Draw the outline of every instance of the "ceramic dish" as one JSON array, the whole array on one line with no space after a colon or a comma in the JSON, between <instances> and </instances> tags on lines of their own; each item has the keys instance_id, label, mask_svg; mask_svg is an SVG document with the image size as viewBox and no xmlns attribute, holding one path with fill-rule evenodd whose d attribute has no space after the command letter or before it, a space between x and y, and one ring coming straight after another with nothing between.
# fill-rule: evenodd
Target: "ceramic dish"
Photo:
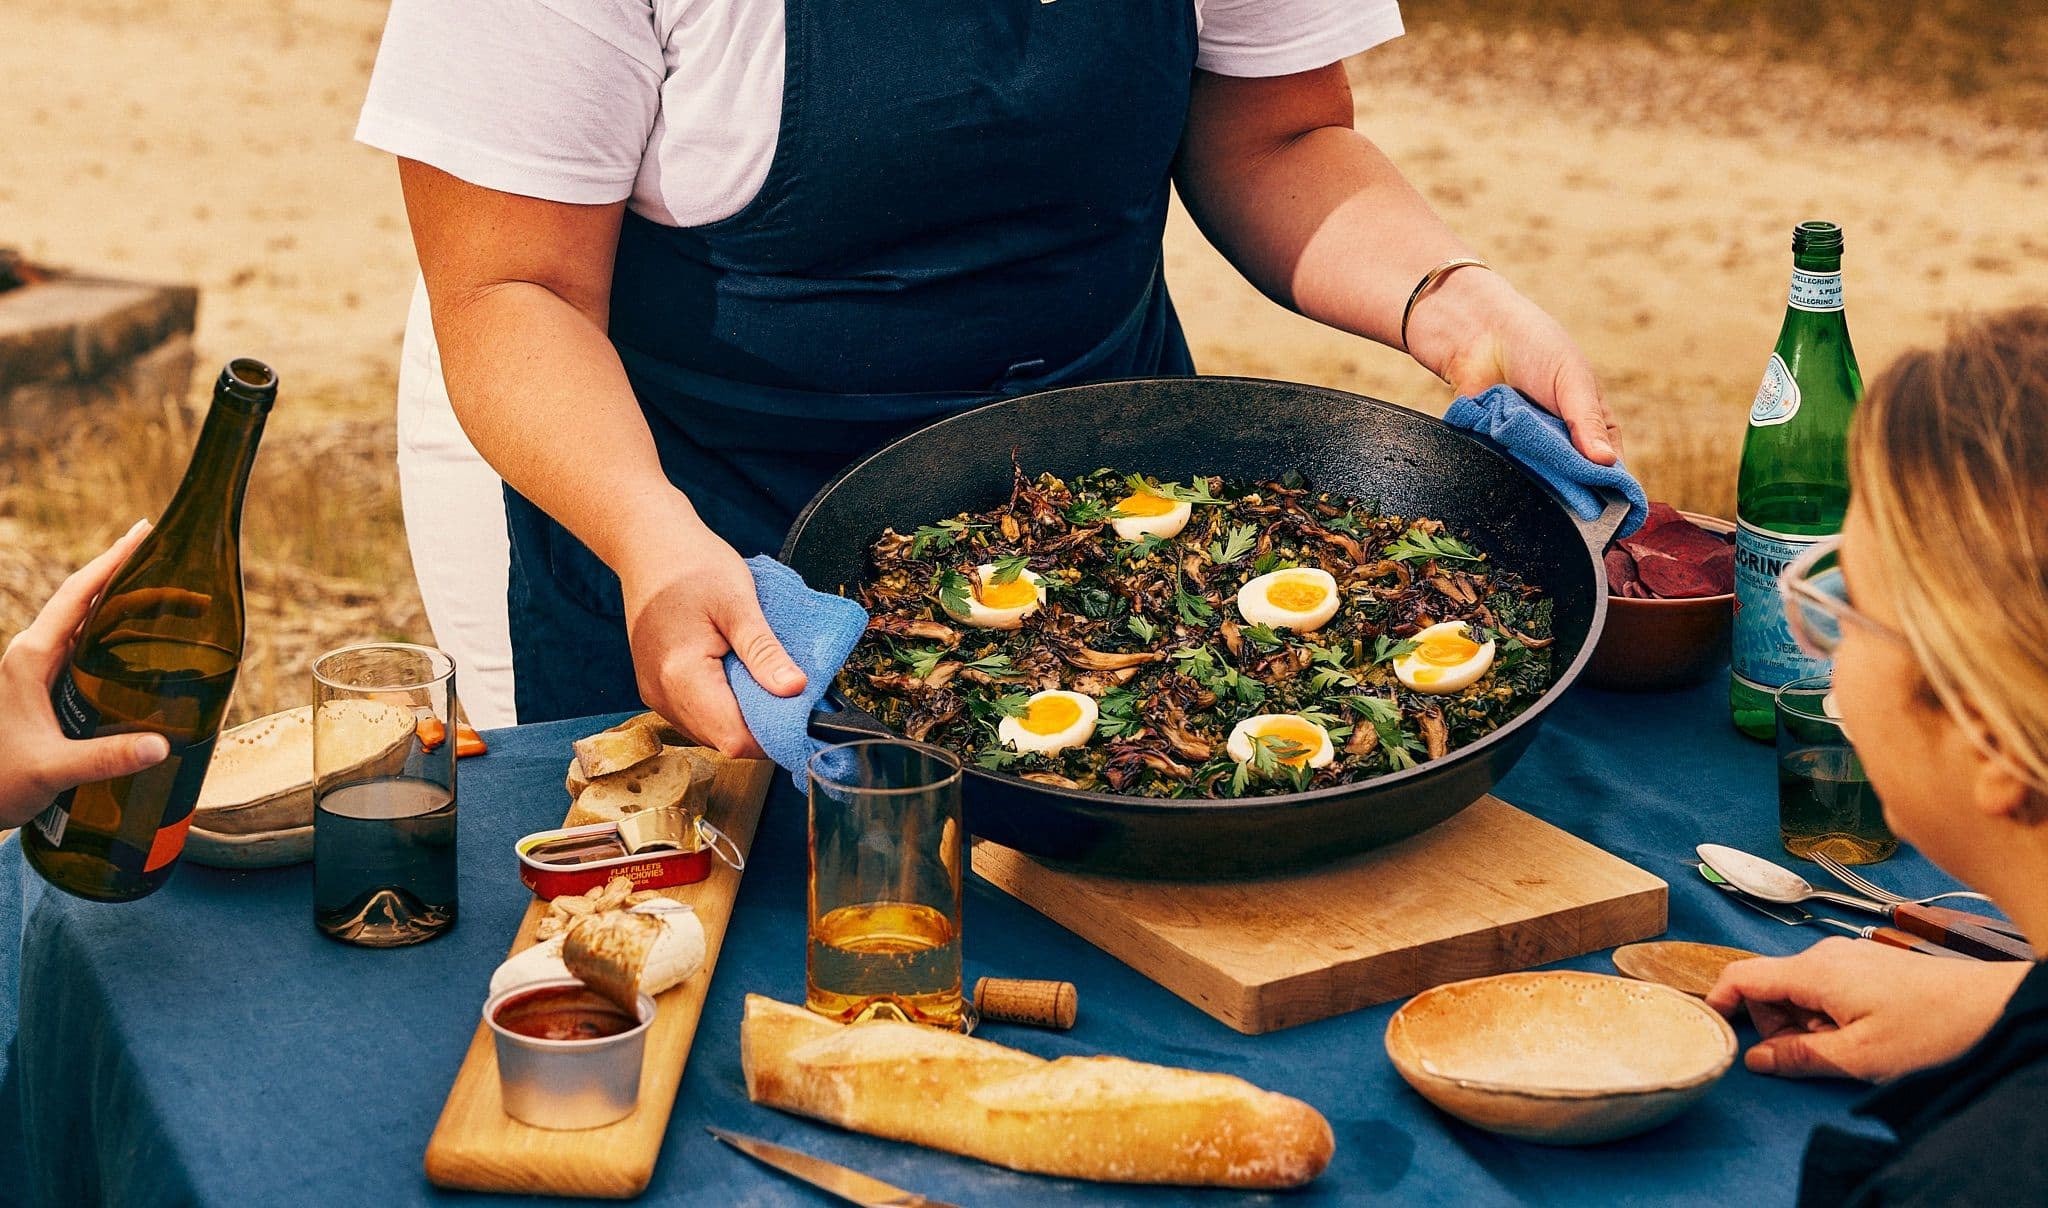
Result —
<instances>
[{"instance_id":1,"label":"ceramic dish","mask_svg":"<svg viewBox=\"0 0 2048 1208\"><path fill-rule=\"evenodd\" d=\"M1730 593L1672 600L1610 596L1606 625L1585 671L1585 682L1597 688L1628 691L1667 690L1701 683L1728 666L1731 648L1734 594ZM1679 513L1699 528L1718 534L1733 534L1732 522L1692 512Z\"/></svg>"},{"instance_id":2,"label":"ceramic dish","mask_svg":"<svg viewBox=\"0 0 2048 1208\"><path fill-rule=\"evenodd\" d=\"M1509 974L1449 984L1417 995L1396 1012L1387 1027L1386 1050L1402 1077L1431 1103L1475 1127L1524 1140L1561 1145L1595 1144L1639 1133L1664 1123L1706 1094L1734 1061L1737 1041L1728 1023L1704 1004L1666 986L1571 970Z\"/></svg>"}]
</instances>

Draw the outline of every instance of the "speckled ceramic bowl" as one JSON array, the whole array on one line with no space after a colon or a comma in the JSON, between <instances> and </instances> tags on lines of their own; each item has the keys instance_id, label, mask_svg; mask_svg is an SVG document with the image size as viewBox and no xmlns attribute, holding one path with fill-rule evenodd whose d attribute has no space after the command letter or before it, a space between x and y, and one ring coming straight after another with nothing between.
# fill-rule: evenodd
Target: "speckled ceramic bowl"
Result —
<instances>
[{"instance_id":1,"label":"speckled ceramic bowl","mask_svg":"<svg viewBox=\"0 0 2048 1208\"><path fill-rule=\"evenodd\" d=\"M1728 1023L1703 1003L1667 986L1572 970L1509 974L1443 985L1414 997L1392 1016L1386 1036L1387 1052L1403 1078L1434 1105L1475 1127L1524 1140L1559 1145L1595 1144L1635 1134L1664 1123L1704 1096L1735 1060L1736 1038Z\"/></svg>"}]
</instances>

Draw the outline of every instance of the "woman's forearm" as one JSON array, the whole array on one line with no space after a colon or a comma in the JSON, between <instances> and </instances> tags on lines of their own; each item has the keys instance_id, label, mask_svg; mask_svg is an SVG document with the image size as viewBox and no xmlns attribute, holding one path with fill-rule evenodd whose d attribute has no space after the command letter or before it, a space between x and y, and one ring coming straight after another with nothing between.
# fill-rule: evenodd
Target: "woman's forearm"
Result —
<instances>
[{"instance_id":1,"label":"woman's forearm","mask_svg":"<svg viewBox=\"0 0 2048 1208\"><path fill-rule=\"evenodd\" d=\"M434 307L434 321L450 397L463 428L482 454L509 484L571 531L612 568L623 572L639 553L672 545L677 536L702 527L687 499L664 476L651 435L615 350L593 319L545 287L529 282L507 282Z\"/></svg>"}]
</instances>

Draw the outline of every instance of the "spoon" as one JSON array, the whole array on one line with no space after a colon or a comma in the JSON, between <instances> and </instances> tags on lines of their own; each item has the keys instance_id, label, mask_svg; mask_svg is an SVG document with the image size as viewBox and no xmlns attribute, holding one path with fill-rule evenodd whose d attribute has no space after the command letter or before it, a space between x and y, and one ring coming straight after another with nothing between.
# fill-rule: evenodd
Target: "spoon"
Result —
<instances>
[{"instance_id":1,"label":"spoon","mask_svg":"<svg viewBox=\"0 0 2048 1208\"><path fill-rule=\"evenodd\" d=\"M1826 901L1884 917L1906 932L1975 958L1997 960L2031 960L2034 954L2025 942L1968 921L1962 913L1941 907L1883 903L1867 898L1815 888L1801 876L1772 862L1726 846L1703 843L1695 848L1702 862L1743 893L1763 901L1789 906L1812 900Z\"/></svg>"},{"instance_id":2,"label":"spoon","mask_svg":"<svg viewBox=\"0 0 2048 1208\"><path fill-rule=\"evenodd\" d=\"M1611 960L1620 972L1634 979L1664 984L1694 997L1704 998L1717 981L1722 970L1731 962L1758 957L1758 953L1728 946L1682 941L1655 941L1625 945L1614 950Z\"/></svg>"}]
</instances>

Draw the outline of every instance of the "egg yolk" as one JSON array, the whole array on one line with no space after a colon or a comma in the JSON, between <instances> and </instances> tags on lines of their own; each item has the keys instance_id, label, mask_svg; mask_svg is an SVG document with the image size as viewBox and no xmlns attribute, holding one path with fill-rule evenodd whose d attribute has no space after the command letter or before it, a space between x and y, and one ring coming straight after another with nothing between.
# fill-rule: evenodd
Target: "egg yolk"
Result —
<instances>
[{"instance_id":1,"label":"egg yolk","mask_svg":"<svg viewBox=\"0 0 2048 1208\"><path fill-rule=\"evenodd\" d=\"M1327 590L1321 583L1309 578L1280 579L1272 584L1266 592L1267 600L1275 607L1288 612L1303 613L1314 611L1327 597Z\"/></svg>"},{"instance_id":2,"label":"egg yolk","mask_svg":"<svg viewBox=\"0 0 2048 1208\"><path fill-rule=\"evenodd\" d=\"M1424 640L1414 652L1414 657L1424 663L1438 667L1452 667L1466 662L1479 652L1480 646L1463 636L1452 634L1439 634Z\"/></svg>"},{"instance_id":3,"label":"egg yolk","mask_svg":"<svg viewBox=\"0 0 2048 1208\"><path fill-rule=\"evenodd\" d=\"M1023 717L1018 720L1023 729L1037 735L1051 735L1066 729L1079 720L1081 715L1080 706L1070 698L1059 696L1047 696L1030 702Z\"/></svg>"},{"instance_id":4,"label":"egg yolk","mask_svg":"<svg viewBox=\"0 0 2048 1208\"><path fill-rule=\"evenodd\" d=\"M981 602L993 608L1016 608L1034 603L1037 598L1037 589L1033 583L1021 574L1009 583L996 584L986 580L982 581L976 594Z\"/></svg>"},{"instance_id":5,"label":"egg yolk","mask_svg":"<svg viewBox=\"0 0 2048 1208\"><path fill-rule=\"evenodd\" d=\"M1115 505L1115 510L1126 516L1160 516L1168 514L1175 509L1175 501L1147 492L1142 492L1126 496Z\"/></svg>"},{"instance_id":6,"label":"egg yolk","mask_svg":"<svg viewBox=\"0 0 2048 1208\"><path fill-rule=\"evenodd\" d=\"M1292 743L1300 748L1299 753L1279 758L1280 762L1293 766L1303 766L1319 749L1323 735L1315 726L1303 720L1292 718L1279 718L1266 723L1256 731L1258 737Z\"/></svg>"}]
</instances>

